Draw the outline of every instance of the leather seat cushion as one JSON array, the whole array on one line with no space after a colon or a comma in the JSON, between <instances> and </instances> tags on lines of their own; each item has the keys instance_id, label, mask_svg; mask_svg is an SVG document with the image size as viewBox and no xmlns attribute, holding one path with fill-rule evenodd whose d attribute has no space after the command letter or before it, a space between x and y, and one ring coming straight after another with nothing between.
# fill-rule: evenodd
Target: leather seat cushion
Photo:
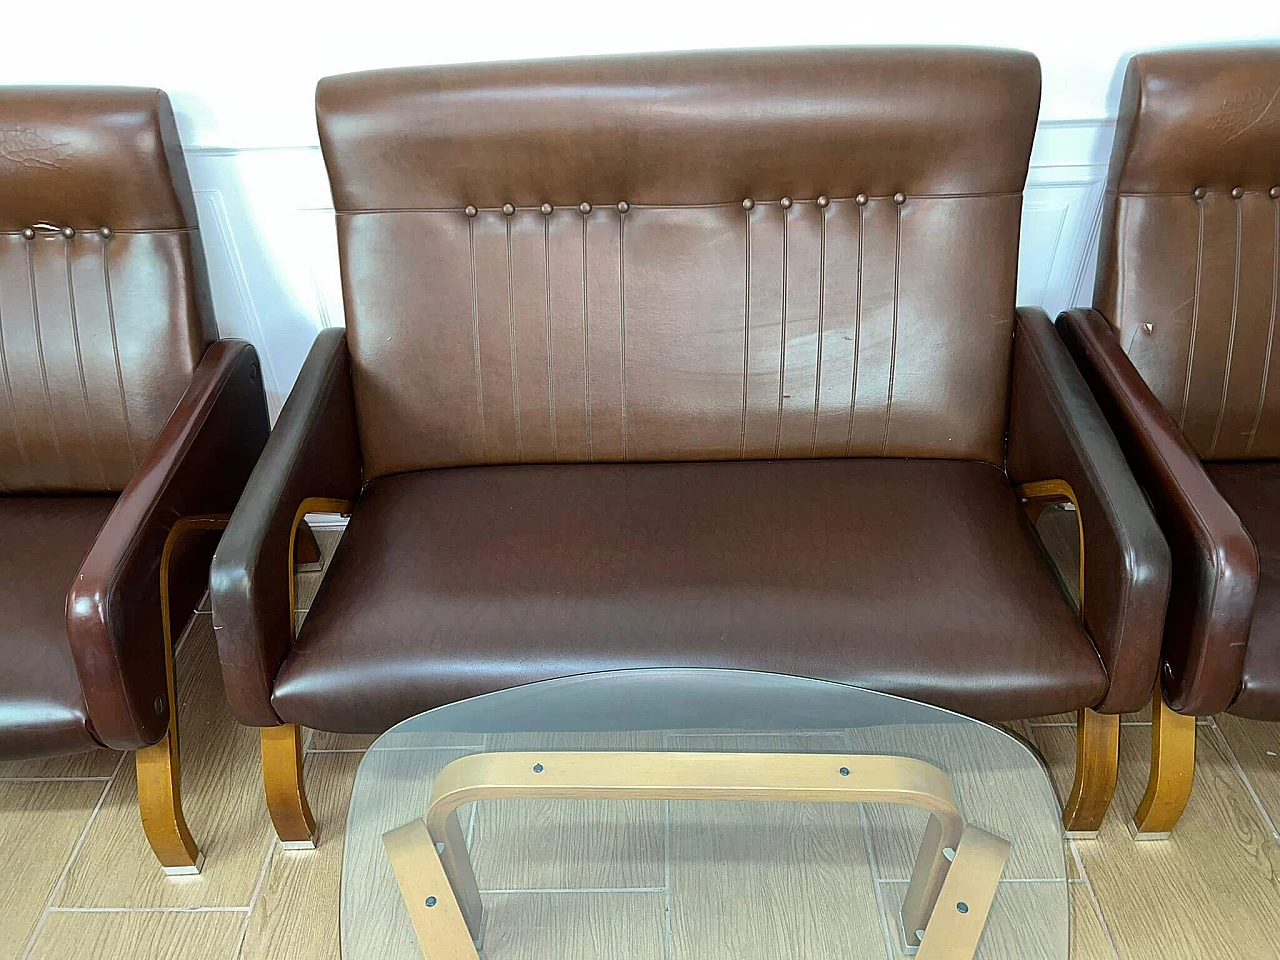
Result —
<instances>
[{"instance_id":1,"label":"leather seat cushion","mask_svg":"<svg viewBox=\"0 0 1280 960\"><path fill-rule=\"evenodd\" d=\"M62 497L0 497L0 654L5 666L0 672L0 760L81 752L100 746L91 733L84 700L68 642L65 621L67 591L114 504L114 496L80 498Z\"/></svg>"},{"instance_id":2,"label":"leather seat cushion","mask_svg":"<svg viewBox=\"0 0 1280 960\"><path fill-rule=\"evenodd\" d=\"M337 732L376 732L428 708L528 681L602 670L649 666L704 666L746 668L845 681L994 719L1016 719L1097 704L1109 684L1099 657L1060 588L1001 469L979 462L873 459L705 463L537 465L444 469L378 478L367 485L274 689L273 704L281 719Z\"/></svg>"},{"instance_id":3,"label":"leather seat cushion","mask_svg":"<svg viewBox=\"0 0 1280 960\"><path fill-rule=\"evenodd\" d=\"M1253 540L1259 556L1260 573L1241 686L1230 712L1257 719L1280 720L1280 509L1280 462L1252 462L1218 463L1207 462L1204 466L1222 494L1237 514Z\"/></svg>"}]
</instances>

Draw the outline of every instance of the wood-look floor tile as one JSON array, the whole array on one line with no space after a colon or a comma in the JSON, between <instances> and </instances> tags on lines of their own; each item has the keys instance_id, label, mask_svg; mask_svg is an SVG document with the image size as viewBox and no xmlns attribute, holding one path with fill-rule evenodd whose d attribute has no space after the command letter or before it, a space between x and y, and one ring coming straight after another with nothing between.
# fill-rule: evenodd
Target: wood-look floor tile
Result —
<instances>
[{"instance_id":1,"label":"wood-look floor tile","mask_svg":"<svg viewBox=\"0 0 1280 960\"><path fill-rule=\"evenodd\" d=\"M336 960L339 956L338 904L349 799L361 755L353 753L308 755L305 765L308 792L314 813L323 831L316 851L285 851L276 847L249 925L241 956L242 960L271 960L283 957L304 957L310 960Z\"/></svg>"},{"instance_id":2,"label":"wood-look floor tile","mask_svg":"<svg viewBox=\"0 0 1280 960\"><path fill-rule=\"evenodd\" d=\"M124 957L133 960L210 960L234 957L243 926L244 914L239 912L170 912L151 911L106 913L53 912L49 915L35 944L30 960L119 960Z\"/></svg>"},{"instance_id":3,"label":"wood-look floor tile","mask_svg":"<svg viewBox=\"0 0 1280 960\"><path fill-rule=\"evenodd\" d=\"M0 905L0 957L15 957L20 954L37 923L53 889L106 786L103 782L46 782L42 783L0 783Z\"/></svg>"},{"instance_id":4,"label":"wood-look floor tile","mask_svg":"<svg viewBox=\"0 0 1280 960\"><path fill-rule=\"evenodd\" d=\"M673 960L739 960L746 957L836 958L885 956L885 938L866 841L862 805L749 802L670 802L669 873ZM669 744L675 749L756 752L848 752L843 735L768 737L672 737Z\"/></svg>"},{"instance_id":5,"label":"wood-look floor tile","mask_svg":"<svg viewBox=\"0 0 1280 960\"><path fill-rule=\"evenodd\" d=\"M893 725L852 729L850 735L854 751L908 756L929 762L950 773L959 806L966 821L1013 842L1004 876L1019 879L1053 879L1065 877L1064 851L1058 805L1036 754L1024 743L992 728L977 728L968 722L922 726ZM909 880L927 820L927 813L910 807L881 804L866 807L881 879Z\"/></svg>"},{"instance_id":6,"label":"wood-look floor tile","mask_svg":"<svg viewBox=\"0 0 1280 960\"><path fill-rule=\"evenodd\" d=\"M1071 960L1119 960L1105 931L1087 884L1072 882L1070 887L1071 931Z\"/></svg>"},{"instance_id":7,"label":"wood-look floor tile","mask_svg":"<svg viewBox=\"0 0 1280 960\"><path fill-rule=\"evenodd\" d=\"M1280 846L1274 842L1247 790L1216 743L1209 728L1198 728L1196 783L1184 815L1170 840L1132 842L1125 822L1142 796L1148 771L1149 748L1144 737L1122 736L1120 773L1115 800L1097 840L1078 843L1087 876L1101 904L1103 915L1121 960L1166 960L1171 957L1221 957L1280 958L1280 929L1275 922L1280 894ZM1074 734L1069 728L1040 727L1034 733L1053 770L1070 769L1066 758L1074 755ZM1061 776L1058 789L1069 789L1069 779Z\"/></svg>"},{"instance_id":8,"label":"wood-look floor tile","mask_svg":"<svg viewBox=\"0 0 1280 960\"><path fill-rule=\"evenodd\" d=\"M0 781L9 778L59 778L110 777L120 761L120 753L112 750L98 749L76 754L53 757L15 760L0 762Z\"/></svg>"},{"instance_id":9,"label":"wood-look floor tile","mask_svg":"<svg viewBox=\"0 0 1280 960\"><path fill-rule=\"evenodd\" d=\"M651 892L576 892L564 893L486 894L484 952L485 960L548 960L660 960L664 957L666 936L663 893Z\"/></svg>"},{"instance_id":10,"label":"wood-look floor tile","mask_svg":"<svg viewBox=\"0 0 1280 960\"><path fill-rule=\"evenodd\" d=\"M347 734L335 733L319 730L311 730L307 747L307 751L357 750L362 752L370 747L378 739L378 734Z\"/></svg>"},{"instance_id":11,"label":"wood-look floor tile","mask_svg":"<svg viewBox=\"0 0 1280 960\"><path fill-rule=\"evenodd\" d=\"M319 589L323 576L321 571L314 572L300 572L295 575L295 603L299 611L309 610Z\"/></svg>"},{"instance_id":12,"label":"wood-look floor tile","mask_svg":"<svg viewBox=\"0 0 1280 960\"><path fill-rule=\"evenodd\" d=\"M307 752L324 752L340 750L353 750L362 753L372 748L379 750L412 749L440 749L444 748L476 751L485 748L485 736L481 734L442 731L438 732L387 732L383 734L352 734L310 730L310 739L304 741Z\"/></svg>"},{"instance_id":13,"label":"wood-look floor tile","mask_svg":"<svg viewBox=\"0 0 1280 960\"><path fill-rule=\"evenodd\" d=\"M257 730L235 723L223 698L221 676L209 616L200 615L178 657L178 685L183 798L187 821L206 858L203 874L196 878L167 879L152 855L139 820L135 766L127 760L110 789L102 809L72 867L58 903L62 906L136 907L248 906L268 844L274 838L263 800Z\"/></svg>"},{"instance_id":14,"label":"wood-look floor tile","mask_svg":"<svg viewBox=\"0 0 1280 960\"><path fill-rule=\"evenodd\" d=\"M661 801L569 800L505 800L477 803L472 846L473 863L481 890L652 888L664 884L664 809ZM662 748L661 734L500 734L489 737L488 751L560 750L656 750Z\"/></svg>"},{"instance_id":15,"label":"wood-look floor tile","mask_svg":"<svg viewBox=\"0 0 1280 960\"><path fill-rule=\"evenodd\" d=\"M1021 881L1000 883L974 960L1067 960L1071 917L1070 894L1064 881ZM893 931L894 960L906 960L905 942L900 920L902 900L908 885L901 883L882 883L886 911L897 923Z\"/></svg>"},{"instance_id":16,"label":"wood-look floor tile","mask_svg":"<svg viewBox=\"0 0 1280 960\"><path fill-rule=\"evenodd\" d=\"M343 936L356 957L389 958L401 956L404 944L414 944L414 935L381 839L384 833L424 815L434 777L446 764L474 750L373 750L363 756L352 791L343 852L343 878L340 919ZM472 806L458 810L464 835L469 832Z\"/></svg>"},{"instance_id":17,"label":"wood-look floor tile","mask_svg":"<svg viewBox=\"0 0 1280 960\"><path fill-rule=\"evenodd\" d=\"M331 560L334 552L345 531L345 526L339 527L322 527L312 524L312 531L320 548L325 566Z\"/></svg>"},{"instance_id":18,"label":"wood-look floor tile","mask_svg":"<svg viewBox=\"0 0 1280 960\"><path fill-rule=\"evenodd\" d=\"M1036 524L1035 529L1063 588L1075 605L1079 604L1079 535L1078 514L1060 505L1052 505L1043 510Z\"/></svg>"},{"instance_id":19,"label":"wood-look floor tile","mask_svg":"<svg viewBox=\"0 0 1280 960\"><path fill-rule=\"evenodd\" d=\"M1221 714L1214 720L1275 827L1280 828L1280 724L1252 720Z\"/></svg>"}]
</instances>

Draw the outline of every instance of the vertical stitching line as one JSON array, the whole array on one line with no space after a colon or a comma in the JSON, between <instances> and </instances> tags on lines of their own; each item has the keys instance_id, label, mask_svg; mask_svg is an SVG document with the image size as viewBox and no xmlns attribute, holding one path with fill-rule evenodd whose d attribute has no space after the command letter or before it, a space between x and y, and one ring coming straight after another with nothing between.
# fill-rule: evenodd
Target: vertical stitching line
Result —
<instances>
[{"instance_id":1,"label":"vertical stitching line","mask_svg":"<svg viewBox=\"0 0 1280 960\"><path fill-rule=\"evenodd\" d=\"M544 216L544 229L543 233L544 247L544 276L548 389L548 402L551 436L552 460L558 459L558 445L556 424L553 331L549 258L549 216Z\"/></svg>"},{"instance_id":2,"label":"vertical stitching line","mask_svg":"<svg viewBox=\"0 0 1280 960\"><path fill-rule=\"evenodd\" d=\"M33 318L33 327L43 388L55 452L59 462L64 460L57 431L41 335L35 270L31 242L27 243L27 257Z\"/></svg>"},{"instance_id":3,"label":"vertical stitching line","mask_svg":"<svg viewBox=\"0 0 1280 960\"><path fill-rule=\"evenodd\" d=\"M14 403L3 330L3 316L0 312L0 371L3 375L6 399L16 446L20 455L24 468L29 468L29 462L21 439L19 423Z\"/></svg>"},{"instance_id":4,"label":"vertical stitching line","mask_svg":"<svg viewBox=\"0 0 1280 960\"><path fill-rule=\"evenodd\" d=\"M625 212L619 210L619 282L621 401L622 431L622 455L624 461L628 459L627 396L626 320L625 297Z\"/></svg>"},{"instance_id":5,"label":"vertical stitching line","mask_svg":"<svg viewBox=\"0 0 1280 960\"><path fill-rule=\"evenodd\" d=\"M885 418L882 437L881 456L885 456L889 434L896 362L896 346L898 333L900 274L901 226L902 204L895 204L896 210L895 233L893 305L892 314L892 328L890 348L890 360L888 376Z\"/></svg>"},{"instance_id":6,"label":"vertical stitching line","mask_svg":"<svg viewBox=\"0 0 1280 960\"><path fill-rule=\"evenodd\" d=\"M1251 453L1264 409L1277 315L1277 306L1280 301L1280 202L1273 203L1274 213L1273 258L1273 276L1271 296L1271 305L1266 353L1256 413L1246 448L1246 455Z\"/></svg>"},{"instance_id":7,"label":"vertical stitching line","mask_svg":"<svg viewBox=\"0 0 1280 960\"><path fill-rule=\"evenodd\" d=\"M864 221L865 205L857 204L858 219L854 337L848 427L844 455L849 456L853 437L856 409L856 396L860 355L860 336L864 265L863 261Z\"/></svg>"},{"instance_id":8,"label":"vertical stitching line","mask_svg":"<svg viewBox=\"0 0 1280 960\"><path fill-rule=\"evenodd\" d=\"M518 461L523 461L523 452L519 397L518 372L518 350L516 332L514 306L514 285L512 255L512 217L505 217L506 235L506 257L511 375L513 395L512 399L515 431L516 455Z\"/></svg>"},{"instance_id":9,"label":"vertical stitching line","mask_svg":"<svg viewBox=\"0 0 1280 960\"><path fill-rule=\"evenodd\" d=\"M477 270L474 240L474 218L468 217L468 236L472 301L471 306L473 363L477 397L476 401L481 433L483 459L488 462L490 458L484 412L483 393L483 382L480 349Z\"/></svg>"},{"instance_id":10,"label":"vertical stitching line","mask_svg":"<svg viewBox=\"0 0 1280 960\"><path fill-rule=\"evenodd\" d=\"M583 353L584 375L584 412L586 435L587 457L589 462L594 460L592 426L590 365L589 358L590 345L589 338L589 319L587 227L588 223L588 214L582 214L582 285L583 307Z\"/></svg>"},{"instance_id":11,"label":"vertical stitching line","mask_svg":"<svg viewBox=\"0 0 1280 960\"><path fill-rule=\"evenodd\" d=\"M744 266L745 290L744 298L743 357L742 403L739 459L745 459L750 347L751 279L751 210L744 208L745 223Z\"/></svg>"},{"instance_id":12,"label":"vertical stitching line","mask_svg":"<svg viewBox=\"0 0 1280 960\"><path fill-rule=\"evenodd\" d=\"M1182 407L1179 419L1179 429L1183 431L1187 413L1198 324L1203 256L1204 214L1203 199L1196 198L1198 218L1196 264L1193 298L1193 308Z\"/></svg>"},{"instance_id":13,"label":"vertical stitching line","mask_svg":"<svg viewBox=\"0 0 1280 960\"><path fill-rule=\"evenodd\" d=\"M115 368L121 403L126 442L129 452L133 470L137 472L138 462L128 409L127 397L123 377L114 307L113 294L110 279L108 251L108 240L104 237L101 244L103 276L109 326L111 335Z\"/></svg>"},{"instance_id":14,"label":"vertical stitching line","mask_svg":"<svg viewBox=\"0 0 1280 960\"><path fill-rule=\"evenodd\" d=\"M82 395L83 404L89 436L90 447L96 462L99 476L104 488L107 486L106 474L97 443L89 398L78 325L71 258L71 245L72 241L69 237L64 243L65 261L69 312Z\"/></svg>"},{"instance_id":15,"label":"vertical stitching line","mask_svg":"<svg viewBox=\"0 0 1280 960\"><path fill-rule=\"evenodd\" d=\"M827 209L820 206L818 210L820 218L820 246L819 269L818 311L816 343L814 411L811 439L810 458L814 457L816 452L816 442L818 429L821 392L822 359L824 335L825 280L826 235L827 231Z\"/></svg>"},{"instance_id":16,"label":"vertical stitching line","mask_svg":"<svg viewBox=\"0 0 1280 960\"><path fill-rule=\"evenodd\" d=\"M782 211L783 218L782 231L781 313L780 336L779 379L775 439L773 455L775 459L779 456L785 392L787 329L788 267L788 240L789 212L785 207Z\"/></svg>"},{"instance_id":17,"label":"vertical stitching line","mask_svg":"<svg viewBox=\"0 0 1280 960\"><path fill-rule=\"evenodd\" d=\"M1235 198L1235 236L1232 307L1225 368L1219 409L1211 442L1210 452L1212 456L1216 450L1225 413L1225 408L1228 396L1237 327L1241 268L1242 222L1242 207L1240 198Z\"/></svg>"}]
</instances>

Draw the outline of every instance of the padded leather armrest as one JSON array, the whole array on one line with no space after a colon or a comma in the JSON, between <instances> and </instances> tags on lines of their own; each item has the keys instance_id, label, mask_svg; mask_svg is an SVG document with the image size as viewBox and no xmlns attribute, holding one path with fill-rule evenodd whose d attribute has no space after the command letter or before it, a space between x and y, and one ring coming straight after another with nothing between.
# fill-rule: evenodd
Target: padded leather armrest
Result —
<instances>
[{"instance_id":1,"label":"padded leather armrest","mask_svg":"<svg viewBox=\"0 0 1280 960\"><path fill-rule=\"evenodd\" d=\"M1083 378L1043 310L1019 308L1014 345L1014 365L1008 445L1008 472L1014 484L1060 478L1071 486L1078 500L1084 539L1083 622L1106 667L1110 682L1107 694L1094 708L1105 713L1134 712L1150 699L1158 667L1162 627L1170 583L1169 549L1117 442Z\"/></svg>"},{"instance_id":2,"label":"padded leather armrest","mask_svg":"<svg viewBox=\"0 0 1280 960\"><path fill-rule=\"evenodd\" d=\"M68 593L66 616L68 635L93 730L100 742L117 749L134 749L157 742L165 732L173 704L169 704L161 602L161 557L174 522L185 516L227 515L232 511L266 441L269 427L257 356L253 346L242 341L226 340L212 343L198 365L190 385L108 517ZM175 545L170 568L170 608L175 638L203 593L217 533L186 534Z\"/></svg>"},{"instance_id":3,"label":"padded leather armrest","mask_svg":"<svg viewBox=\"0 0 1280 960\"><path fill-rule=\"evenodd\" d=\"M1208 715L1228 708L1238 692L1259 574L1257 550L1234 511L1219 493L1199 459L1128 358L1106 320L1094 310L1078 309L1061 313L1057 324L1060 336L1093 389L1153 507L1172 553L1173 589L1164 632L1162 685L1170 707L1185 714Z\"/></svg>"},{"instance_id":4,"label":"padded leather armrest","mask_svg":"<svg viewBox=\"0 0 1280 960\"><path fill-rule=\"evenodd\" d=\"M344 329L326 329L317 337L214 557L211 574L213 618L228 699L234 715L244 724L273 727L281 722L270 703L274 680L292 644L292 612L290 608L290 540L296 514L303 501L317 496L355 501L361 489L361 459Z\"/></svg>"}]
</instances>

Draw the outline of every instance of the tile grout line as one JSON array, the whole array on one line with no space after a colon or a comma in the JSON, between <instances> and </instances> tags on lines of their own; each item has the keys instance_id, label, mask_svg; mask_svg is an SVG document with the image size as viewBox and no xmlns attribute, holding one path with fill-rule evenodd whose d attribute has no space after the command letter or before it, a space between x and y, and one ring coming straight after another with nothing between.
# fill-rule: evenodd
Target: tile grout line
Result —
<instances>
[{"instance_id":1,"label":"tile grout line","mask_svg":"<svg viewBox=\"0 0 1280 960\"><path fill-rule=\"evenodd\" d=\"M1234 771L1244 784L1264 822L1271 832L1273 840L1280 841L1280 835L1274 822L1262 803L1258 794L1231 747L1227 738L1215 721L1211 717L1210 729L1219 747L1224 753Z\"/></svg>"},{"instance_id":2,"label":"tile grout line","mask_svg":"<svg viewBox=\"0 0 1280 960\"><path fill-rule=\"evenodd\" d=\"M69 907L49 907L49 913L86 914L168 914L191 913L241 913L249 911L251 907L241 906L196 906L174 907L111 907L71 906Z\"/></svg>"},{"instance_id":3,"label":"tile grout line","mask_svg":"<svg viewBox=\"0 0 1280 960\"><path fill-rule=\"evenodd\" d=\"M866 805L859 803L858 810L873 888L877 903L886 955L891 960L898 955L895 943L895 937L890 927L882 888L878 863L870 830L869 819L866 812ZM850 731L845 731L843 735L844 745L850 753L854 752L853 738Z\"/></svg>"},{"instance_id":4,"label":"tile grout line","mask_svg":"<svg viewBox=\"0 0 1280 960\"><path fill-rule=\"evenodd\" d=\"M891 960L898 954L895 948L895 936L890 927L881 881L879 877L878 861L875 855L873 841L870 833L869 822L864 805L858 804L864 843L867 854L873 889L877 903L886 955Z\"/></svg>"},{"instance_id":5,"label":"tile grout line","mask_svg":"<svg viewBox=\"0 0 1280 960\"><path fill-rule=\"evenodd\" d=\"M469 819L466 839L465 844L469 855L473 848L473 840L475 832L475 825L477 821L479 813L479 803L473 802L471 809L471 815ZM482 737L482 742L479 750L484 751L487 747L488 736L487 734ZM434 775L432 778L434 784Z\"/></svg>"},{"instance_id":6,"label":"tile grout line","mask_svg":"<svg viewBox=\"0 0 1280 960\"><path fill-rule=\"evenodd\" d=\"M111 782L112 776L62 777L41 777L37 776L25 777L8 777L0 776L0 783L49 783L72 782Z\"/></svg>"},{"instance_id":7,"label":"tile grout line","mask_svg":"<svg viewBox=\"0 0 1280 960\"><path fill-rule=\"evenodd\" d=\"M1061 877L1002 877L999 882L1003 884L1055 884L1063 882ZM912 880L897 878L880 878L875 882L885 885L909 885ZM1069 882L1084 882L1081 880L1069 880Z\"/></svg>"},{"instance_id":8,"label":"tile grout line","mask_svg":"<svg viewBox=\"0 0 1280 960\"><path fill-rule=\"evenodd\" d=\"M1046 728L1077 727L1076 721L1028 721L1028 726L1032 728ZM1147 727L1151 726L1151 721L1122 721L1120 726L1131 727ZM1197 719L1197 724L1201 726L1210 726L1210 719Z\"/></svg>"},{"instance_id":9,"label":"tile grout line","mask_svg":"<svg viewBox=\"0 0 1280 960\"><path fill-rule=\"evenodd\" d=\"M664 960L672 960L674 952L674 935L672 923L671 890L671 800L663 800L664 821ZM662 734L662 746L665 752L670 749L672 738L670 731L664 730Z\"/></svg>"},{"instance_id":10,"label":"tile grout line","mask_svg":"<svg viewBox=\"0 0 1280 960\"><path fill-rule=\"evenodd\" d=\"M236 945L232 953L232 960L237 960L242 954L254 911L258 905L268 872L273 859L277 843L273 828L268 831L267 850L255 884Z\"/></svg>"},{"instance_id":11,"label":"tile grout line","mask_svg":"<svg viewBox=\"0 0 1280 960\"><path fill-rule=\"evenodd\" d=\"M307 750L308 754L376 753L393 752L419 752L442 751L485 750L485 746L478 744L430 747L403 747L329 748L311 748Z\"/></svg>"},{"instance_id":12,"label":"tile grout line","mask_svg":"<svg viewBox=\"0 0 1280 960\"><path fill-rule=\"evenodd\" d=\"M1119 960L1119 955L1107 922L1102 912L1101 905L1078 850L1077 842L1073 839L1068 838L1067 843L1080 876L1083 881L1095 914L1111 952L1113 960ZM1068 901L1068 911L1070 906Z\"/></svg>"},{"instance_id":13,"label":"tile grout line","mask_svg":"<svg viewBox=\"0 0 1280 960\"><path fill-rule=\"evenodd\" d=\"M56 899L64 887L74 861L82 848L111 787L123 764L126 754L122 753L111 778L104 784L99 798L85 825L72 849L55 885L52 889L35 927L20 956L24 960L30 956L38 938L44 927Z\"/></svg>"},{"instance_id":14,"label":"tile grout line","mask_svg":"<svg viewBox=\"0 0 1280 960\"><path fill-rule=\"evenodd\" d=\"M612 888L602 887L600 888L530 888L496 889L480 888L478 892L483 894L524 895L547 894L622 894L645 893L659 893L664 891L666 887L637 887L633 888L621 887Z\"/></svg>"}]
</instances>

